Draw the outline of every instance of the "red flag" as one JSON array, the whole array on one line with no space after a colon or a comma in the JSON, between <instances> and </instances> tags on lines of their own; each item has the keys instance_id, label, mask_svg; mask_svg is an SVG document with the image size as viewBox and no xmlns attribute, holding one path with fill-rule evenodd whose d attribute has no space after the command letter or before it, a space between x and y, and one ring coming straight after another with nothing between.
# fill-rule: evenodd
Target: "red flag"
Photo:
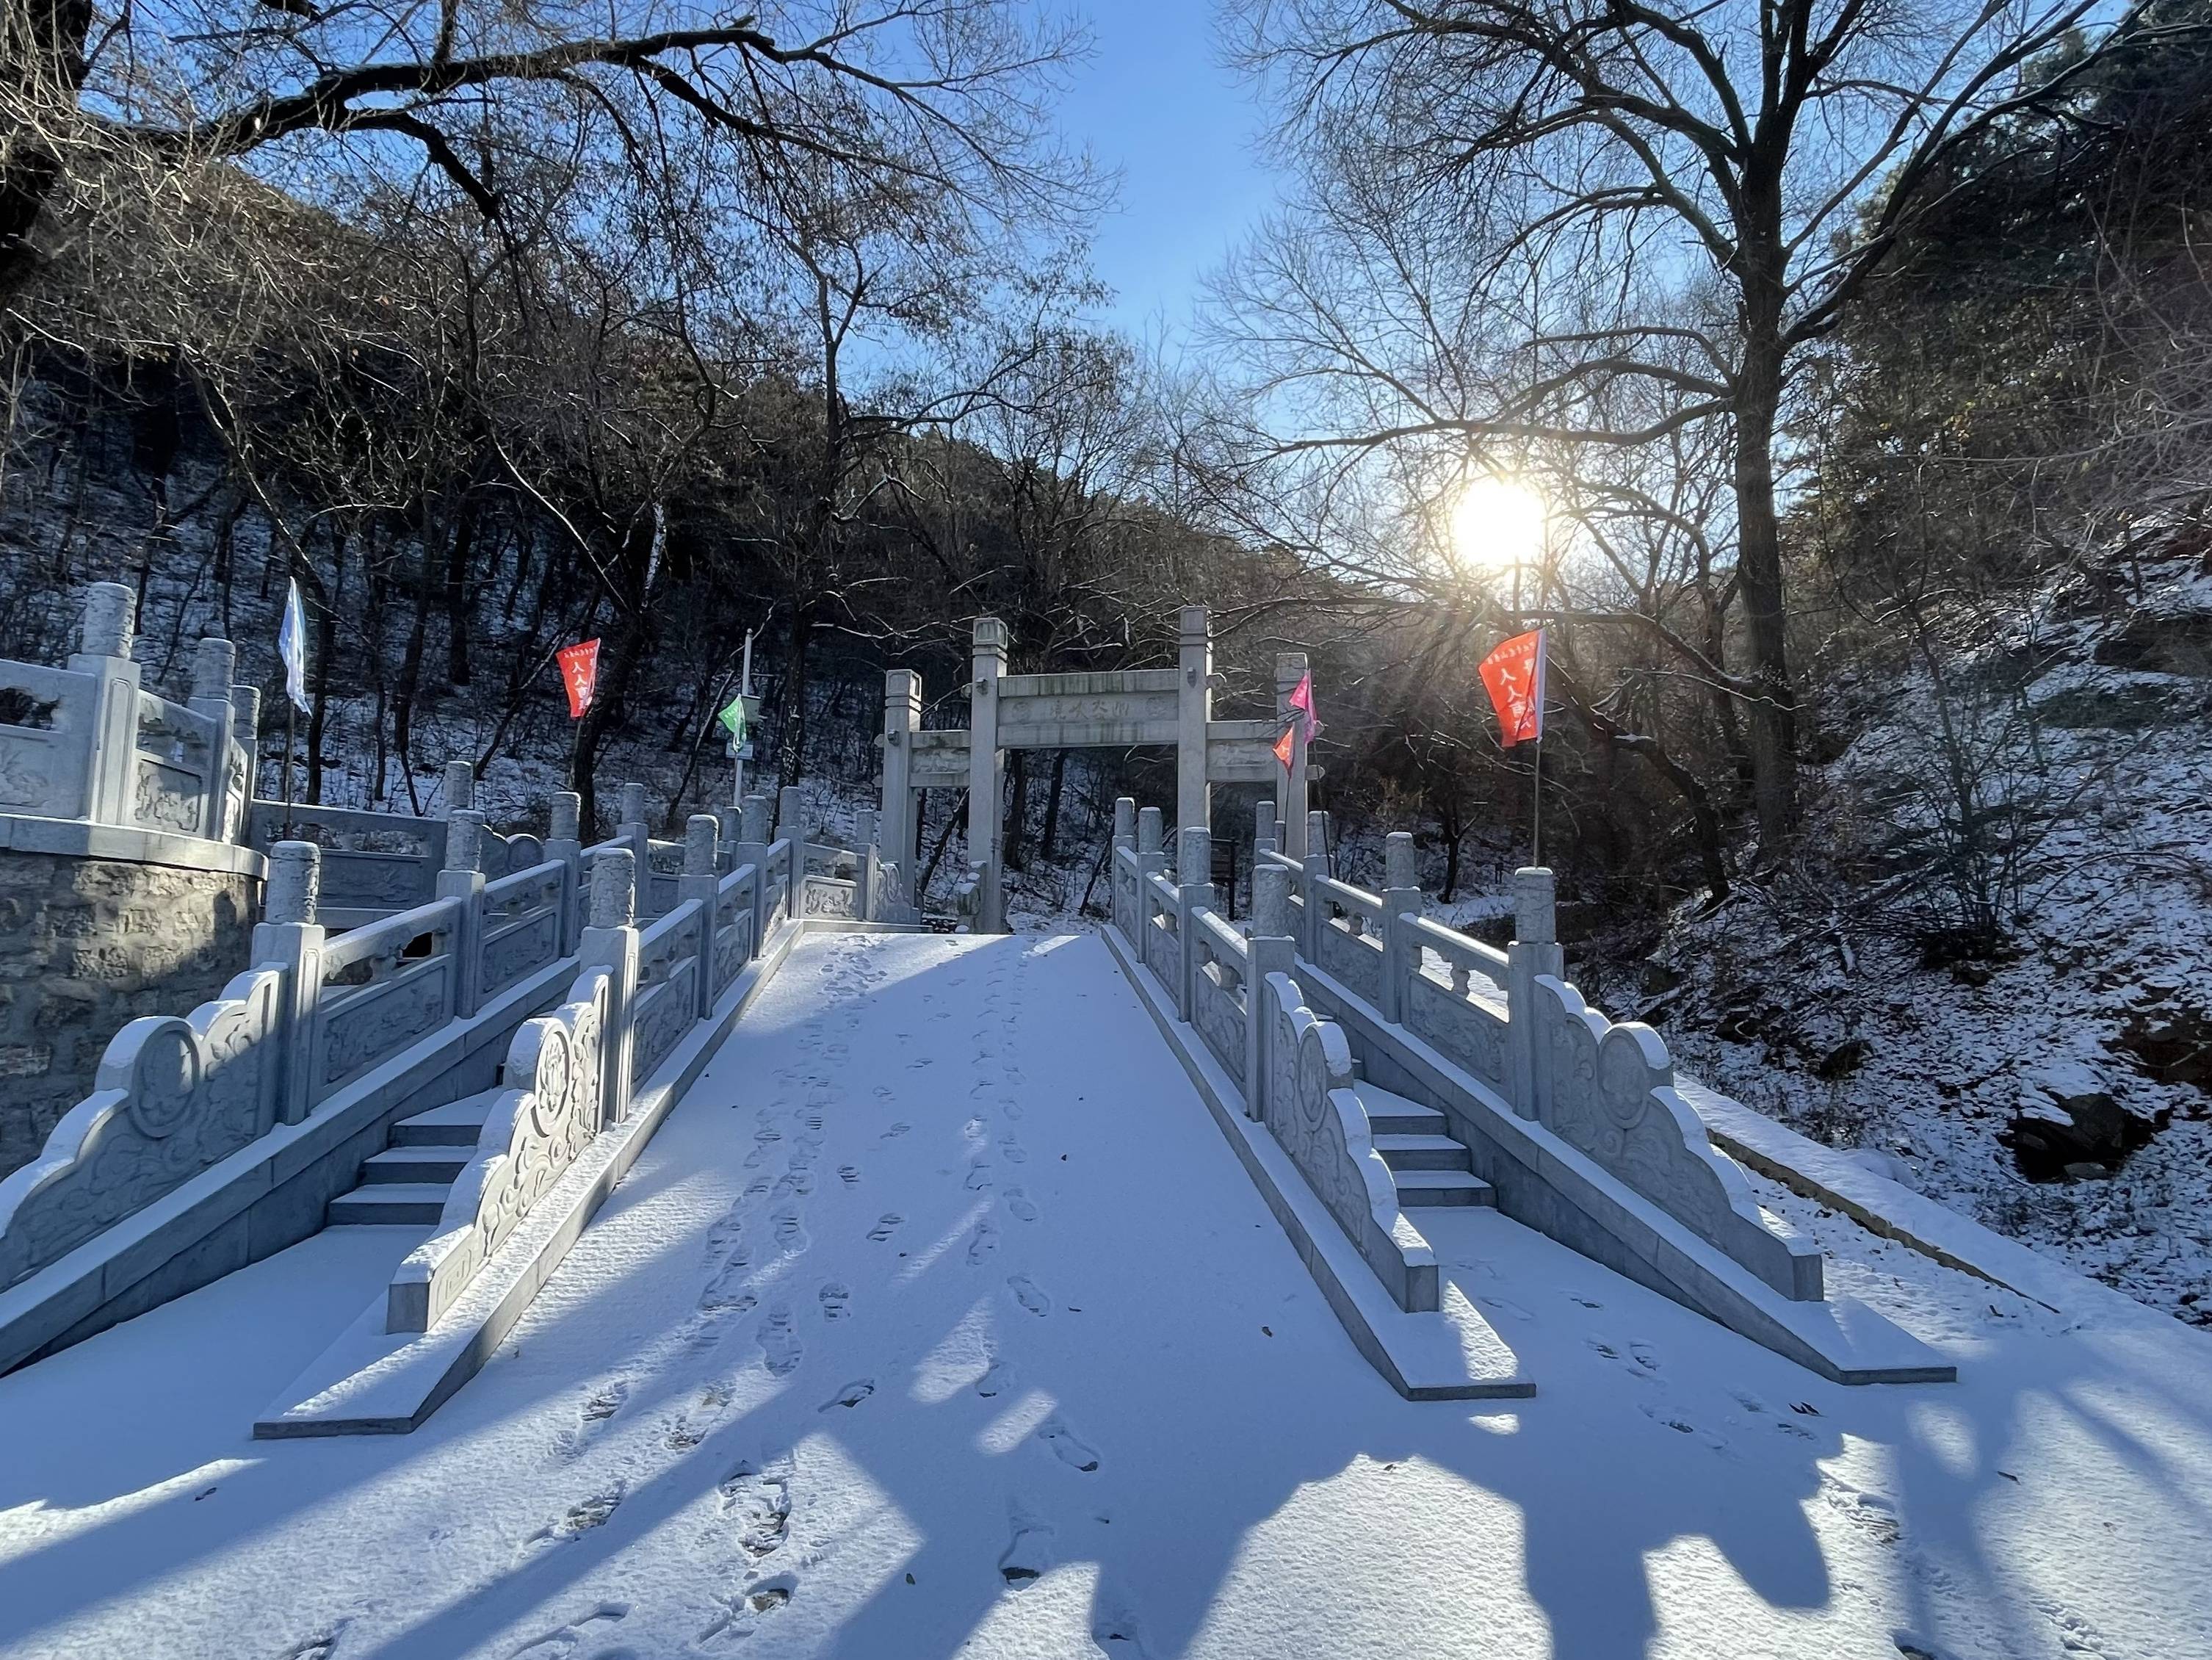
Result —
<instances>
[{"instance_id":1,"label":"red flag","mask_svg":"<svg viewBox=\"0 0 2212 1660\"><path fill-rule=\"evenodd\" d=\"M1287 769L1293 764L1295 723L1286 727L1273 746L1273 752L1282 765Z\"/></svg>"},{"instance_id":2,"label":"red flag","mask_svg":"<svg viewBox=\"0 0 2212 1660\"><path fill-rule=\"evenodd\" d=\"M591 704L595 692L597 665L601 641L596 638L560 648L556 655L568 700L572 719L580 718Z\"/></svg>"},{"instance_id":3,"label":"red flag","mask_svg":"<svg viewBox=\"0 0 2212 1660\"><path fill-rule=\"evenodd\" d=\"M1305 673L1289 696L1288 702L1291 708L1302 712L1305 739L1310 744L1320 729L1320 724L1316 717L1312 678L1310 671Z\"/></svg>"},{"instance_id":4,"label":"red flag","mask_svg":"<svg viewBox=\"0 0 2212 1660\"><path fill-rule=\"evenodd\" d=\"M1478 668L1499 720L1502 744L1508 747L1527 739L1541 740L1545 684L1545 642L1543 630L1538 629L1507 639L1483 660Z\"/></svg>"}]
</instances>

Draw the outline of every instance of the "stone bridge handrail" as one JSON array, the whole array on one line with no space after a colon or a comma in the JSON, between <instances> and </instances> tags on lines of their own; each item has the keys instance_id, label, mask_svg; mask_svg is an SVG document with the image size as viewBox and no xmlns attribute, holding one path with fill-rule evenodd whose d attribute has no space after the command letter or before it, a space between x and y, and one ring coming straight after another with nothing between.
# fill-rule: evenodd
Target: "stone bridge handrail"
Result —
<instances>
[{"instance_id":1,"label":"stone bridge handrail","mask_svg":"<svg viewBox=\"0 0 2212 1660\"><path fill-rule=\"evenodd\" d=\"M93 673L0 660L0 690L15 694L0 711L22 714L31 725L0 718L0 811L62 818L89 818L86 797L90 733L95 717L100 682Z\"/></svg>"},{"instance_id":2,"label":"stone bridge handrail","mask_svg":"<svg viewBox=\"0 0 2212 1660\"><path fill-rule=\"evenodd\" d=\"M1501 994L1507 988L1508 957L1504 952L1432 920L1412 913L1405 914L1402 924L1411 945L1434 952L1449 966L1451 989L1463 996L1469 989L1469 975L1480 975L1492 983Z\"/></svg>"}]
</instances>

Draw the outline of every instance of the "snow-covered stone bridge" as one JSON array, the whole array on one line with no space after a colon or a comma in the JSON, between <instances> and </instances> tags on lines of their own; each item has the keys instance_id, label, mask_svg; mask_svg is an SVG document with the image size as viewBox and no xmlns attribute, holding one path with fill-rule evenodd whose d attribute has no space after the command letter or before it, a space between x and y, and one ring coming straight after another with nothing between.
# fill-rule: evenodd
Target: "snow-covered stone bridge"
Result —
<instances>
[{"instance_id":1,"label":"snow-covered stone bridge","mask_svg":"<svg viewBox=\"0 0 2212 1660\"><path fill-rule=\"evenodd\" d=\"M1482 1312L1538 1392L1474 1402L1409 1402L1363 1357L1102 937L842 935L803 939L476 1378L413 1435L257 1441L251 1426L422 1239L420 1226L339 1225L0 1380L0 1649L12 1655L283 1657L934 1655L2195 1656L2212 1646L2212 1373L2204 1338L1957 1222L1941 1248L2017 1289L1887 1239L1762 1176L1749 1177L1760 1208L1825 1252L1831 1293L1856 1295L1959 1367L1958 1383L1859 1388L1832 1382L1485 1206L1419 1213L1445 1288Z\"/></svg>"}]
</instances>

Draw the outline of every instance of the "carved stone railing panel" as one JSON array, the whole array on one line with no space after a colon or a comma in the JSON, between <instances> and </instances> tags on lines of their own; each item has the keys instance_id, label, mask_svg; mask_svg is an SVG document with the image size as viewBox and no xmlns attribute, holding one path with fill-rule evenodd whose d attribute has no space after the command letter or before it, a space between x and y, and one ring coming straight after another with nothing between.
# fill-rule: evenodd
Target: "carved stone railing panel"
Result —
<instances>
[{"instance_id":1,"label":"carved stone railing panel","mask_svg":"<svg viewBox=\"0 0 2212 1660\"><path fill-rule=\"evenodd\" d=\"M696 958L685 958L669 970L668 978L639 990L632 1012L633 1078L645 1080L675 1047L696 1018Z\"/></svg>"},{"instance_id":2,"label":"carved stone railing panel","mask_svg":"<svg viewBox=\"0 0 2212 1660\"><path fill-rule=\"evenodd\" d=\"M506 988L560 956L562 910L567 866L555 860L528 868L487 885L483 897L479 994L487 996Z\"/></svg>"},{"instance_id":3,"label":"carved stone railing panel","mask_svg":"<svg viewBox=\"0 0 2212 1660\"><path fill-rule=\"evenodd\" d=\"M73 818L84 814L99 684L94 676L78 672L0 661L0 812Z\"/></svg>"},{"instance_id":4,"label":"carved stone railing panel","mask_svg":"<svg viewBox=\"0 0 2212 1660\"><path fill-rule=\"evenodd\" d=\"M1506 1050L1507 1022L1502 1014L1425 976L1415 976L1407 988L1405 1025L1486 1085L1504 1092L1508 1080Z\"/></svg>"},{"instance_id":5,"label":"carved stone railing panel","mask_svg":"<svg viewBox=\"0 0 2212 1660\"><path fill-rule=\"evenodd\" d=\"M454 1017L459 982L453 954L460 902L447 900L415 908L331 940L322 954L324 983L312 1016L308 1073L310 1102L319 1101Z\"/></svg>"},{"instance_id":6,"label":"carved stone railing panel","mask_svg":"<svg viewBox=\"0 0 2212 1660\"><path fill-rule=\"evenodd\" d=\"M1261 1089L1261 1116L1267 1127L1345 1233L1400 1303L1409 1310L1435 1310L1440 1295L1432 1256L1399 1211L1395 1186L1387 1165L1374 1148L1367 1111L1354 1091L1351 1053L1340 1028L1312 1014L1294 980L1276 972L1267 976L1261 994L1266 1000L1267 1075Z\"/></svg>"},{"instance_id":7,"label":"carved stone railing panel","mask_svg":"<svg viewBox=\"0 0 2212 1660\"><path fill-rule=\"evenodd\" d=\"M268 1131L276 1121L276 1047L284 975L274 968L255 968L232 979L221 998L199 1006L187 1018L143 1016L127 1024L107 1045L94 1091L55 1125L40 1157L0 1182L0 1288L13 1284L165 1195Z\"/></svg>"},{"instance_id":8,"label":"carved stone railing panel","mask_svg":"<svg viewBox=\"0 0 2212 1660\"><path fill-rule=\"evenodd\" d=\"M803 905L805 916L833 919L854 920L857 915L857 884L810 874L805 880Z\"/></svg>"},{"instance_id":9,"label":"carved stone railing panel","mask_svg":"<svg viewBox=\"0 0 2212 1660\"><path fill-rule=\"evenodd\" d=\"M713 989L717 997L737 979L753 954L754 892L759 876L755 866L746 864L721 879L717 890L713 946Z\"/></svg>"},{"instance_id":10,"label":"carved stone railing panel","mask_svg":"<svg viewBox=\"0 0 2212 1660\"><path fill-rule=\"evenodd\" d=\"M1186 946L1199 956L1192 976L1192 1024L1210 1051L1242 1088L1245 1084L1247 1037L1246 987L1249 968L1244 941L1231 927L1209 911L1196 909L1191 913L1192 930Z\"/></svg>"},{"instance_id":11,"label":"carved stone railing panel","mask_svg":"<svg viewBox=\"0 0 2212 1660\"><path fill-rule=\"evenodd\" d=\"M1316 930L1320 967L1372 1003L1380 1001L1383 969L1383 953L1380 942L1352 934L1343 922L1326 918Z\"/></svg>"},{"instance_id":12,"label":"carved stone railing panel","mask_svg":"<svg viewBox=\"0 0 2212 1660\"><path fill-rule=\"evenodd\" d=\"M1703 1122L1675 1090L1670 1058L1658 1034L1640 1023L1613 1023L1586 1005L1573 987L1547 975L1535 979L1539 1122L1787 1296L1802 1300L1820 1299L1821 1258L1808 1247L1793 1245L1767 1228L1740 1167L1711 1146Z\"/></svg>"},{"instance_id":13,"label":"carved stone railing panel","mask_svg":"<svg viewBox=\"0 0 2212 1660\"><path fill-rule=\"evenodd\" d=\"M480 1134L477 1153L453 1183L434 1234L401 1264L387 1292L386 1329L395 1332L424 1332L437 1322L599 1131L607 976L596 969L580 978L567 1003L554 1013L525 1021L512 1041L502 1075L507 1083Z\"/></svg>"}]
</instances>

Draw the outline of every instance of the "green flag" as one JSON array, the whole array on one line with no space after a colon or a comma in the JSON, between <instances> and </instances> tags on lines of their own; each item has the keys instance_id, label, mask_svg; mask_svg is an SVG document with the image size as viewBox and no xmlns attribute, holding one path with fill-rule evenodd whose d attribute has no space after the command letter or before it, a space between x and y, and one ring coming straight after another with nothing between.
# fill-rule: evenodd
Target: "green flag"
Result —
<instances>
[{"instance_id":1,"label":"green flag","mask_svg":"<svg viewBox=\"0 0 2212 1660\"><path fill-rule=\"evenodd\" d=\"M718 718L729 732L732 744L742 744L744 740L746 723L745 700L740 696L734 698L719 712Z\"/></svg>"}]
</instances>

